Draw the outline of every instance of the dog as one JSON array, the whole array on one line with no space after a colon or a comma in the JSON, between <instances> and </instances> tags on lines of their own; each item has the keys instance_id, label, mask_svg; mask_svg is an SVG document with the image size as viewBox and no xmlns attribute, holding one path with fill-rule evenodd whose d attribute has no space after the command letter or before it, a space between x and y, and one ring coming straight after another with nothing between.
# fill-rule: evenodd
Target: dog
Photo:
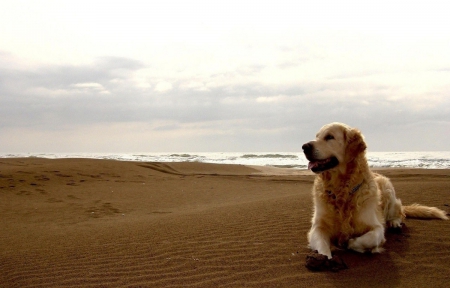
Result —
<instances>
[{"instance_id":1,"label":"dog","mask_svg":"<svg viewBox=\"0 0 450 288\"><path fill-rule=\"evenodd\" d=\"M383 251L382 246L385 242L385 229L392 227L400 230L405 217L422 218L433 218L447 220L446 212L435 207L429 207L417 204L402 206L401 200L396 197L394 188L390 180L385 176L372 172L369 167L365 154L367 147L363 136L359 130L342 123L331 123L322 127L316 135L316 139L307 143L302 146L305 156L309 162L308 169L317 174L312 189L314 208L311 228L307 236L310 248L331 259L332 255L331 248L346 248L362 253L367 252L378 253Z\"/></svg>"}]
</instances>

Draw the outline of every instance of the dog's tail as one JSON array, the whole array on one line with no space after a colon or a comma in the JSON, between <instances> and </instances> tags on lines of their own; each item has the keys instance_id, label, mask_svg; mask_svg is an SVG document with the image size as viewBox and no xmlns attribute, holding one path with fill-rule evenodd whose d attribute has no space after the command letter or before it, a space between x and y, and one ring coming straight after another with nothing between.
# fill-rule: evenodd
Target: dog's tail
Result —
<instances>
[{"instance_id":1,"label":"dog's tail","mask_svg":"<svg viewBox=\"0 0 450 288\"><path fill-rule=\"evenodd\" d=\"M418 204L411 204L413 205L403 206L402 205L402 209L406 217L414 218L429 219L437 219L448 220L447 213L444 211L435 207L431 207L425 206Z\"/></svg>"}]
</instances>

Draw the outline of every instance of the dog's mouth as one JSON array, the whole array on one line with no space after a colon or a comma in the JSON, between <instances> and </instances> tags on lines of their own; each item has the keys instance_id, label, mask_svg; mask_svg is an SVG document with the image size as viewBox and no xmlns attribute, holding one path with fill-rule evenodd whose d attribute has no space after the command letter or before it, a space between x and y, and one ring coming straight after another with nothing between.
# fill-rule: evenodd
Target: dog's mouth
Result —
<instances>
[{"instance_id":1,"label":"dog's mouth","mask_svg":"<svg viewBox=\"0 0 450 288\"><path fill-rule=\"evenodd\" d=\"M316 160L318 159L310 160L310 161L308 165L308 169L315 173L320 173L327 170L331 169L337 166L339 163L338 159L335 157L329 157L331 158Z\"/></svg>"}]
</instances>

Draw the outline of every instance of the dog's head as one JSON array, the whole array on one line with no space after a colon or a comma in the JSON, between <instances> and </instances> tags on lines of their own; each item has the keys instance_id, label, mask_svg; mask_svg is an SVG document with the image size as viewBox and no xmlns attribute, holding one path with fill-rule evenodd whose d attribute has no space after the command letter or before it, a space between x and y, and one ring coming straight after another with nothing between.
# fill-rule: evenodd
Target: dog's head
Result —
<instances>
[{"instance_id":1,"label":"dog's head","mask_svg":"<svg viewBox=\"0 0 450 288\"><path fill-rule=\"evenodd\" d=\"M322 127L316 135L316 139L307 143L302 146L303 151L306 157L310 161L307 168L316 173L320 173L337 167L341 165L346 165L353 160L359 155L365 151L366 147L363 137L359 130L340 123L331 123Z\"/></svg>"}]
</instances>

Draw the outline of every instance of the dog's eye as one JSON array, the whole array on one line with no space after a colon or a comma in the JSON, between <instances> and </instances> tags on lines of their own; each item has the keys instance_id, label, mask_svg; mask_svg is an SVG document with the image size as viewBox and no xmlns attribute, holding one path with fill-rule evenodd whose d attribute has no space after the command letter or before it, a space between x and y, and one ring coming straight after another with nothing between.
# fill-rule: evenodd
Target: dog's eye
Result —
<instances>
[{"instance_id":1,"label":"dog's eye","mask_svg":"<svg viewBox=\"0 0 450 288\"><path fill-rule=\"evenodd\" d=\"M334 136L330 134L329 134L325 136L324 140L329 141L329 140L333 140L334 138Z\"/></svg>"}]
</instances>

